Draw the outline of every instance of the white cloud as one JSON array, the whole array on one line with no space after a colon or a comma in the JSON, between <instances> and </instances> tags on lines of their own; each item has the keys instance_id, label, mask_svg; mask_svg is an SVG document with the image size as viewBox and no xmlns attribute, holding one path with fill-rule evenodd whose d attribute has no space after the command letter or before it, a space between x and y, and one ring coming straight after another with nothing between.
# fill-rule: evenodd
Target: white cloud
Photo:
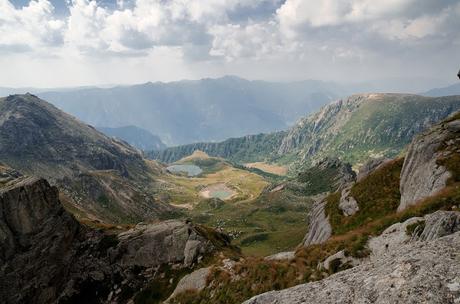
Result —
<instances>
[{"instance_id":1,"label":"white cloud","mask_svg":"<svg viewBox=\"0 0 460 304\"><path fill-rule=\"evenodd\" d=\"M273 70L274 76L284 72L286 76L303 74L308 78L323 77L327 71L342 69L341 73L334 71L334 75L348 75L351 70L380 70L397 69L397 73L404 73L402 65L430 64L420 56L436 56L435 48L446 53L442 63L437 62L437 66L448 66L448 54L454 54L460 40L460 0L387 0L383 1L367 0L147 0L118 0L108 7L102 5L103 1L89 0L68 0L68 15L55 15L53 8L52 0L42 0L32 1L23 8L14 7L12 0L0 0L0 52L3 57L2 63L7 66L18 51L26 53L20 60L33 62L34 66L39 66L36 60L45 56L56 57L56 66L77 66L70 62L78 62L102 69L90 73L104 75L109 68L95 63L112 60L129 70L134 66L140 69L153 68L152 63L172 62L177 75L190 75L190 70L200 71L200 77L207 71L238 74L234 67L253 75L259 75L255 69L270 71L270 65L279 69L286 61L290 62L285 71ZM162 73L169 79L173 71L166 68ZM133 73L127 74L128 79L139 79ZM149 70L139 73L148 78ZM91 70L79 69L81 75Z\"/></svg>"},{"instance_id":2,"label":"white cloud","mask_svg":"<svg viewBox=\"0 0 460 304\"><path fill-rule=\"evenodd\" d=\"M48 0L42 0L32 1L26 6L20 9L16 9L8 0L0 0L0 45L4 47L11 47L24 45L31 49L35 48L59 45L62 41L62 37L65 24L62 20L56 19L53 15L53 7Z\"/></svg>"},{"instance_id":3,"label":"white cloud","mask_svg":"<svg viewBox=\"0 0 460 304\"><path fill-rule=\"evenodd\" d=\"M217 25L212 27L209 32L213 37L212 47L209 53L211 56L222 57L229 61L235 60L239 58L251 57L257 59L264 57L278 51L282 48L281 38L277 30L276 24L272 21L267 23L251 23L245 26L237 24Z\"/></svg>"}]
</instances>

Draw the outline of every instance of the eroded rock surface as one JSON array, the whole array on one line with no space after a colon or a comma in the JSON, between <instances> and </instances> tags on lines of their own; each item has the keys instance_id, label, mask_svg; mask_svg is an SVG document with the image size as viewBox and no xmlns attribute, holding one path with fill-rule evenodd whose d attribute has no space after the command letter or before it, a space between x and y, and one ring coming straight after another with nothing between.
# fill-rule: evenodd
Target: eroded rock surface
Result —
<instances>
[{"instance_id":1,"label":"eroded rock surface","mask_svg":"<svg viewBox=\"0 0 460 304\"><path fill-rule=\"evenodd\" d=\"M137 226L133 229L119 235L108 235L81 225L60 204L57 187L51 187L46 180L32 177L21 177L7 183L0 189L0 297L4 303L126 303L152 279L162 265L174 265L175 269L187 267L195 263L216 247L193 224L177 221L168 221L164 223Z\"/></svg>"},{"instance_id":2,"label":"eroded rock surface","mask_svg":"<svg viewBox=\"0 0 460 304\"><path fill-rule=\"evenodd\" d=\"M339 207L342 211L345 216L349 216L353 215L359 211L359 206L355 198L351 196L350 192L351 188L352 185L350 185L341 191L341 197L339 203Z\"/></svg>"},{"instance_id":3,"label":"eroded rock surface","mask_svg":"<svg viewBox=\"0 0 460 304\"><path fill-rule=\"evenodd\" d=\"M375 303L379 304L410 303L437 303L442 304L460 302L460 266L458 262L460 258L460 232L427 242L415 242L399 246L386 255L382 256L378 259L358 266L352 269L340 272L320 281L301 285L281 291L272 291L255 297L243 303L246 304L269 304L344 303Z\"/></svg>"},{"instance_id":4,"label":"eroded rock surface","mask_svg":"<svg viewBox=\"0 0 460 304\"><path fill-rule=\"evenodd\" d=\"M309 226L308 231L303 241L303 246L308 246L314 244L319 244L325 242L331 236L332 232L332 228L326 215L325 210L326 201L324 199L320 199L315 202L313 207L309 215Z\"/></svg>"},{"instance_id":5,"label":"eroded rock surface","mask_svg":"<svg viewBox=\"0 0 460 304\"><path fill-rule=\"evenodd\" d=\"M358 183L360 181L376 170L390 161L391 161L391 159L384 157L380 157L378 158L372 159L367 162L359 168L359 171L357 175L357 179Z\"/></svg>"},{"instance_id":6,"label":"eroded rock surface","mask_svg":"<svg viewBox=\"0 0 460 304\"><path fill-rule=\"evenodd\" d=\"M442 156L449 152L443 151L442 146L448 139L453 143L460 139L460 120L454 120L447 123L439 124L428 131L415 138L409 147L404 163L401 174L400 188L401 194L401 201L397 211L401 211L423 199L434 194L442 189L446 186L447 180L451 177L451 173L443 166L438 164L438 159Z\"/></svg>"}]
</instances>

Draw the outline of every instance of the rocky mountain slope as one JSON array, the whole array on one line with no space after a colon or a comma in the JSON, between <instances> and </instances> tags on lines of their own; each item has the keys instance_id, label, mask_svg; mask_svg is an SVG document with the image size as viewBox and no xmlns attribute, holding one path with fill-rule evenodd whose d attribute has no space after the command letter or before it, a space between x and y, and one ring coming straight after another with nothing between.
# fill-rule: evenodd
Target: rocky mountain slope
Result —
<instances>
[{"instance_id":1,"label":"rocky mountain slope","mask_svg":"<svg viewBox=\"0 0 460 304\"><path fill-rule=\"evenodd\" d=\"M132 146L137 148L141 150L161 150L166 148L166 146L161 140L158 136L154 135L148 131L134 126L125 126L123 127L114 128L102 127L97 127L97 129L106 135L112 137L125 141Z\"/></svg>"},{"instance_id":2,"label":"rocky mountain slope","mask_svg":"<svg viewBox=\"0 0 460 304\"><path fill-rule=\"evenodd\" d=\"M460 245L460 215L458 211L460 199L460 114L456 113L414 139L405 158L375 160L363 166L358 180L332 193L319 197L310 212L308 233L295 252L283 252L265 259L251 258L241 259L229 265L219 265L209 276L208 283L200 291L178 294L174 303L196 303L202 301L221 303L265 303L336 303L344 301L352 303L455 303L460 297L458 277L460 270L453 265L459 257L457 253ZM421 195L416 197L410 196L409 203L404 201L405 192L418 189ZM429 169L441 167L450 174L448 178ZM422 171L412 170L410 164L418 164ZM425 189L430 182L437 187ZM262 295L247 300L257 294Z\"/></svg>"},{"instance_id":3,"label":"rocky mountain slope","mask_svg":"<svg viewBox=\"0 0 460 304\"><path fill-rule=\"evenodd\" d=\"M386 156L393 157L399 153L412 139L416 135L460 108L460 97L456 96L433 98L415 95L395 94L358 94L335 102L324 107L318 112L302 119L293 127L286 132L282 132L250 138L234 139L217 144L209 144L193 145L171 148L152 154L152 157L168 162L180 157L194 149L198 148L213 156L220 156L241 162L269 160L273 162L290 163L295 160L293 167L297 167L301 164L307 166L327 156L335 156L353 164L366 161L369 157Z\"/></svg>"},{"instance_id":4,"label":"rocky mountain slope","mask_svg":"<svg viewBox=\"0 0 460 304\"><path fill-rule=\"evenodd\" d=\"M146 162L138 151L125 143L108 137L33 95L12 95L0 99L0 161L28 175L44 177L58 186L67 197L66 201L75 208L100 219L112 222L126 222L145 219L154 219L173 210L170 206L155 201L150 189L161 170L152 163Z\"/></svg>"},{"instance_id":5,"label":"rocky mountain slope","mask_svg":"<svg viewBox=\"0 0 460 304\"><path fill-rule=\"evenodd\" d=\"M337 270L362 264L348 271L344 271L318 282L301 285L278 292L273 291L253 298L245 303L249 304L264 303L304 303L307 296L309 301L325 303L336 303L341 301L359 303L454 303L460 301L460 291L458 278L460 268L455 267L460 243L460 213L455 211L438 211L430 214L437 209L448 210L457 210L459 201L459 172L458 161L460 157L460 115L457 113L415 138L409 147L404 160L386 162L369 173L352 186L347 194L354 200L358 209L352 214L348 214L342 207L343 191L329 196L320 202L317 208L310 214L313 218L304 245L309 246L320 243L324 246L334 243L338 239L356 242L357 234L365 237L366 246L355 253L343 249L326 259L322 265L330 270L332 262ZM362 257L366 250L371 259L360 261L355 259ZM380 236L372 237L376 231L381 232Z\"/></svg>"},{"instance_id":6,"label":"rocky mountain slope","mask_svg":"<svg viewBox=\"0 0 460 304\"><path fill-rule=\"evenodd\" d=\"M321 281L298 286L281 291L275 291L264 294L243 303L248 304L289 304L312 303L401 303L457 303L460 299L460 284L459 279L460 267L457 262L460 257L460 232L429 242L410 243L399 246L372 262L361 265L349 270L341 272Z\"/></svg>"},{"instance_id":7,"label":"rocky mountain slope","mask_svg":"<svg viewBox=\"0 0 460 304\"><path fill-rule=\"evenodd\" d=\"M40 97L51 102L55 105L85 122L96 126L117 127L132 125L145 129L157 135L168 145L175 145L206 141L216 141L233 137L285 129L303 115L310 113L328 102L347 94L345 90L335 84L312 80L292 83L275 83L260 81L249 81L236 77L229 76L217 79L205 79L193 81L183 81L168 83L147 83L139 85L108 88L96 88L43 92L37 93Z\"/></svg>"},{"instance_id":8,"label":"rocky mountain slope","mask_svg":"<svg viewBox=\"0 0 460 304\"><path fill-rule=\"evenodd\" d=\"M98 230L93 230L79 224L63 207L59 199L58 190L43 179L30 177L15 177L10 170L2 170L2 176L9 176L9 181L0 188L0 278L0 297L4 303L126 303L141 297L154 301L165 300L172 291L180 276L181 271L186 273L208 258L211 252L222 249L228 245L228 238L223 235L193 224L176 221L167 221L159 224L141 225L118 235L107 235ZM150 284L162 287L155 293L148 293Z\"/></svg>"}]
</instances>

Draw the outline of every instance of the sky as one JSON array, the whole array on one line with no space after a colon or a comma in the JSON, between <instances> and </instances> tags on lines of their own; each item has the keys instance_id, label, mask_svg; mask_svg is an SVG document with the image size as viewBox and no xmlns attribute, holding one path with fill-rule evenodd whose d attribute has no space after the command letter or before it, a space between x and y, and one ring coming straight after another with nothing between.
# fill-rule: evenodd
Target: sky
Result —
<instances>
[{"instance_id":1,"label":"sky","mask_svg":"<svg viewBox=\"0 0 460 304\"><path fill-rule=\"evenodd\" d=\"M149 81L170 81L236 75L244 78L283 81L314 79L347 83L365 83L377 80L384 84L392 83L408 90L423 86L440 86L453 83L460 65L460 0L177 0L35 0L0 0L0 86L21 87L31 86L44 87L142 83Z\"/></svg>"}]
</instances>

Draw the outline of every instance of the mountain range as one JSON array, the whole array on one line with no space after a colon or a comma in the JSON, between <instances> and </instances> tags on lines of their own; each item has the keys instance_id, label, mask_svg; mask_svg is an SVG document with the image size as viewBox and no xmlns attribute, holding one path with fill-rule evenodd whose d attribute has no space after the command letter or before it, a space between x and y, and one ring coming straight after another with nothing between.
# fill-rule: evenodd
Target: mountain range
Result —
<instances>
[{"instance_id":1,"label":"mountain range","mask_svg":"<svg viewBox=\"0 0 460 304\"><path fill-rule=\"evenodd\" d=\"M162 150L166 148L166 146L159 137L144 129L134 126L125 126L123 127L114 128L104 127L97 127L97 129L106 135L117 138L126 142L132 146L144 151L151 150Z\"/></svg>"},{"instance_id":2,"label":"mountain range","mask_svg":"<svg viewBox=\"0 0 460 304\"><path fill-rule=\"evenodd\" d=\"M249 81L236 77L228 76L217 79L205 79L193 81L182 81L167 83L148 83L130 86L121 86L110 88L78 88L74 90L60 90L36 93L42 98L52 103L64 111L91 125L112 128L132 125L146 130L160 137L163 142L168 145L184 144L202 141L218 141L231 137L268 132L285 129L305 114L313 112L328 102L348 94L347 90L337 84L313 80L289 83L280 83L260 81Z\"/></svg>"},{"instance_id":3,"label":"mountain range","mask_svg":"<svg viewBox=\"0 0 460 304\"><path fill-rule=\"evenodd\" d=\"M460 296L458 285L458 251L460 247L460 113L460 96L433 97L405 94L373 94L353 95L328 104L315 113L301 118L295 126L285 131L229 139L221 143L192 144L144 154L119 136L108 136L31 93L0 98L0 278L0 296L5 303L142 303L302 304L306 298L319 303L357 302L368 303L454 303ZM148 159L145 155L162 159L171 165ZM286 176L284 169L289 166L291 170Z\"/></svg>"},{"instance_id":4,"label":"mountain range","mask_svg":"<svg viewBox=\"0 0 460 304\"><path fill-rule=\"evenodd\" d=\"M407 94L378 94L357 94L337 101L325 106L317 112L301 119L291 128L286 131L229 139L220 143L200 143L169 148L162 151L154 151L148 154L152 158L167 162L173 162L191 153L195 150L201 150L213 156L219 156L238 162L271 162L289 165L293 168L308 166L328 156L337 157L353 164L359 164L372 157L378 157L382 156L393 157L399 153L412 139L416 135L460 108L460 96L439 97L433 98Z\"/></svg>"}]
</instances>

